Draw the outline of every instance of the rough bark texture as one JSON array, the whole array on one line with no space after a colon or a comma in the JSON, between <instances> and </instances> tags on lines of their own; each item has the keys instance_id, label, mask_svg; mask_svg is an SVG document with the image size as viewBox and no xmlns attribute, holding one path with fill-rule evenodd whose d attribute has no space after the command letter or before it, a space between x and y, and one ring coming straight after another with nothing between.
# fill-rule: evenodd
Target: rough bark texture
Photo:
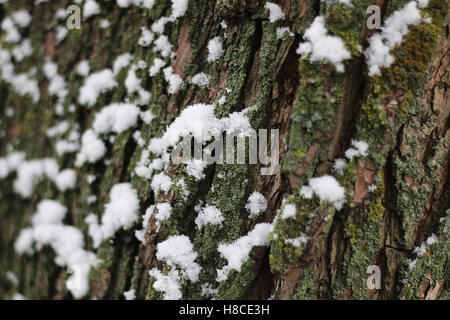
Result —
<instances>
[{"instance_id":1,"label":"rough bark texture","mask_svg":"<svg viewBox=\"0 0 450 320\"><path fill-rule=\"evenodd\" d=\"M186 198L175 188L166 195L153 195L149 182L132 174L143 150L133 140L133 129L120 134L108 146L108 161L77 168L78 179L76 190L60 193L50 181L40 181L31 199L23 199L12 190L13 175L0 182L0 297L8 299L17 291L31 299L49 298L53 299L72 298L65 286L68 271L54 264L52 250L46 248L31 256L17 256L12 246L21 229L27 226L38 202L46 198L58 200L70 209L67 222L87 231L84 219L91 212L101 215L111 187L118 182L131 182L139 194L142 216L149 205L164 201L172 203L174 214L157 230L153 216L147 228L145 245L139 243L132 230L118 232L112 241L104 241L96 252L103 263L90 272L90 299L122 299L124 290L135 289L137 298L161 299L164 295L153 288L153 280L147 272L151 269L170 270L155 258L156 245L177 232L189 236L198 255L197 261L203 268L197 283L184 282L182 289L185 299L202 299L201 286L206 283L218 288L216 299L410 299L450 299L450 292L449 93L449 19L448 0L431 0L425 11L433 21L411 26L401 45L392 51L396 61L379 76L369 77L363 56L356 46L367 47L367 38L374 32L366 29L366 9L372 1L352 0L353 7L310 0L277 0L286 15L286 20L270 24L263 0L190 0L186 16L165 28L177 55L172 62L175 72L185 80L184 89L170 96L162 74L150 79L143 70L144 88L153 94L147 107L156 115L151 125L138 123L145 141L161 135L168 124L187 106L197 103L214 103L223 95L227 96L226 103L215 108L218 118L257 105L249 117L253 128L278 128L280 132L282 169L274 176L261 176L257 165L217 165L208 167L205 180L198 182L176 165L165 170L174 182L184 177L191 194ZM33 55L16 66L23 70L36 66L41 93L38 104L16 94L7 83L0 82L0 106L1 128L6 134L0 138L0 154L6 154L8 144L26 152L28 159L54 156L53 141L45 136L45 131L62 119L55 114L55 99L46 95L48 83L41 73L46 56L57 62L59 71L70 83L68 103L76 103L83 80L73 71L79 61L89 59L92 72L110 67L117 56L125 52L133 53L135 61L144 60L150 66L157 53L137 45L141 26L148 26L170 11L170 0L157 0L153 9L119 8L114 1L100 1L102 14L83 21L81 30L73 30L59 45L55 39L55 10L69 6L69 1L53 1L37 5L32 1L15 0L0 7L0 18L22 7L32 13L32 22L26 30L34 48ZM216 271L226 263L216 250L219 243L232 241L248 233L258 222L272 222L285 198L298 207L295 219L277 219L268 247L255 247L240 272L232 271L225 282L216 283ZM338 73L331 64L311 63L296 53L304 31L318 15L324 15L329 32L342 37L353 57L345 63L345 73ZM331 204L298 197L298 191L310 178L332 173L346 189L347 202L339 212ZM77 105L76 112L64 117L84 130L91 126L96 112L112 101L121 101L126 95L123 70L119 87L103 95L92 110ZM200 231L195 228L195 205L200 201L219 207L226 219L221 229L208 226ZM333 172L334 159L343 157L352 140L364 140L370 145L368 155L348 162L345 173L340 175ZM256 189L269 200L267 212L255 219L249 219L245 206L248 196ZM206 64L208 40L226 33L224 57L216 63ZM382 290L369 290L366 285L367 266L380 265L382 276ZM439 238L417 262L412 271L408 271L408 259L415 259L413 250L433 234ZM187 81L199 71L212 75L210 89L201 89ZM405 4L402 0L377 1L385 18ZM305 234L309 239L306 248L296 248L284 241ZM277 39L276 28L287 25L296 35ZM75 154L57 158L61 168L72 168ZM13 285L6 277L6 271L13 271L20 280ZM100 18L107 18L112 24L107 30L99 28ZM6 108L15 108L14 117L6 117ZM87 197L96 194L97 200L89 205ZM224 32L219 25L223 19L229 27ZM98 176L92 184L87 181L90 174ZM86 235L87 247L92 248L91 239Z\"/></svg>"}]
</instances>

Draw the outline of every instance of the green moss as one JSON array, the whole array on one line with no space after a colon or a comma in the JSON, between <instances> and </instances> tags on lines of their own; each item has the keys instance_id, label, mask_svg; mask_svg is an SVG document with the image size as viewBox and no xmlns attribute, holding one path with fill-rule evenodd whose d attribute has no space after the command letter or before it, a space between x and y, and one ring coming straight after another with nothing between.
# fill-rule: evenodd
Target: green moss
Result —
<instances>
[{"instance_id":1,"label":"green moss","mask_svg":"<svg viewBox=\"0 0 450 320\"><path fill-rule=\"evenodd\" d=\"M218 243L230 243L243 235L246 225L245 220L242 216L242 212L245 212L245 206L247 191L247 180L248 168L244 165L236 165L232 166L222 165L217 165L211 188L210 188L205 199L205 204L216 206L222 213L225 219L222 226L206 226L196 233L194 241L194 247L199 255L199 263L207 267L202 269L201 278L203 283L207 282L214 285L217 275L216 270L222 267L226 262L217 252Z\"/></svg>"},{"instance_id":2,"label":"green moss","mask_svg":"<svg viewBox=\"0 0 450 320\"><path fill-rule=\"evenodd\" d=\"M274 225L274 230L270 237L270 252L269 261L272 272L282 273L290 263L298 262L302 256L304 249L304 244L297 247L293 245L290 241L300 237L307 238L308 232L311 231L312 223L316 215L323 211L326 211L326 218L324 218L327 223L321 230L321 235L326 235L330 227L335 213L335 209L332 204L325 202L321 203L317 197L310 200L291 196L288 202L296 204L297 212L295 217L284 219L279 216ZM320 236L317 246L318 251L324 245L325 237Z\"/></svg>"},{"instance_id":3,"label":"green moss","mask_svg":"<svg viewBox=\"0 0 450 320\"><path fill-rule=\"evenodd\" d=\"M217 300L233 300L242 298L248 289L255 278L258 267L256 263L252 260L248 259L242 266L240 273L235 270L231 270L226 281L220 283L216 297Z\"/></svg>"},{"instance_id":4,"label":"green moss","mask_svg":"<svg viewBox=\"0 0 450 320\"><path fill-rule=\"evenodd\" d=\"M296 300L312 300L316 298L315 291L316 293L316 287L314 274L314 270L311 268L306 268L302 270L300 275L297 281L296 288L292 298Z\"/></svg>"},{"instance_id":5,"label":"green moss","mask_svg":"<svg viewBox=\"0 0 450 320\"><path fill-rule=\"evenodd\" d=\"M107 286L107 284L111 274L111 269L114 263L114 250L111 246L106 243L102 243L97 251L97 258L102 260L101 264L96 267L91 268L89 275L89 280L93 282L97 282L100 286Z\"/></svg>"},{"instance_id":6,"label":"green moss","mask_svg":"<svg viewBox=\"0 0 450 320\"><path fill-rule=\"evenodd\" d=\"M402 280L400 296L403 299L414 300L423 299L420 295L422 285L428 283L428 277L431 276L433 286L436 285L436 281L443 282L445 287L450 281L450 276L448 271L450 267L450 241L449 232L440 235L439 240L431 246L427 246L427 253L422 257L416 259L418 259L412 271L408 271L408 261L406 260L402 265L399 279ZM446 299L446 293L444 292L440 299Z\"/></svg>"},{"instance_id":7,"label":"green moss","mask_svg":"<svg viewBox=\"0 0 450 320\"><path fill-rule=\"evenodd\" d=\"M218 96L226 95L226 102L222 105L218 105L215 110L216 116L221 117L227 116L231 111L241 109L240 105L243 93L249 67L251 62L252 50L256 36L257 28L257 23L253 20L246 20L240 28L238 33L236 29L234 33L229 32L230 39L224 44L227 46L226 53L221 62L227 64L227 74L225 88L220 92ZM213 73L213 77L217 76L215 70Z\"/></svg>"},{"instance_id":8,"label":"green moss","mask_svg":"<svg viewBox=\"0 0 450 320\"><path fill-rule=\"evenodd\" d=\"M319 160L325 160L327 156L325 149L332 137L326 134L333 128L336 113L343 97L343 74L337 74L328 66L322 66L318 64L312 64L304 59L300 59L300 70L301 78L294 105L288 137L289 145L285 160L283 164L283 170L287 172L293 172L297 168L299 157L299 153L305 153L313 144L317 143L321 146L311 166ZM312 173L308 172L307 174L310 178Z\"/></svg>"},{"instance_id":9,"label":"green moss","mask_svg":"<svg viewBox=\"0 0 450 320\"><path fill-rule=\"evenodd\" d=\"M394 62L390 67L383 69L381 76L376 76L369 82L368 88L369 95L362 107L365 112L370 123L374 121L379 125L388 126L385 104L389 102L387 95L391 94L392 90L399 89L406 93L401 102L397 106L397 102L389 107L396 109L397 117L403 118L408 114L413 114L416 110L411 107L414 97L418 97L427 80L426 73L430 62L434 54L435 47L445 22L445 13L449 3L445 0L432 0L426 8L422 10L422 16L431 18L431 23L427 23L423 21L416 25L410 26L408 33L404 38L401 45L392 50L392 55L394 58Z\"/></svg>"},{"instance_id":10,"label":"green moss","mask_svg":"<svg viewBox=\"0 0 450 320\"><path fill-rule=\"evenodd\" d=\"M359 48L361 38L361 34L365 27L367 16L366 10L368 6L372 5L372 1L362 0L353 0L351 6L339 3L330 5L331 7L327 9L325 17L327 22L326 25L327 29L333 34L340 37L344 42L350 51L353 57L357 57L361 55Z\"/></svg>"},{"instance_id":11,"label":"green moss","mask_svg":"<svg viewBox=\"0 0 450 320\"><path fill-rule=\"evenodd\" d=\"M283 167L286 172L295 172L299 162L303 160L302 157L313 144L320 144L319 152L310 167L314 167L315 162L327 160L328 145L333 137L329 133L334 129L335 121L339 109L343 102L345 88L343 87L346 77L345 73L337 73L333 65L321 63L310 63L308 57L301 57L299 65L299 69L301 77L292 114L288 138L289 145ZM351 7L343 4L324 4L325 17L327 29L332 33L342 38L354 57L360 57L359 45L365 24L366 9L370 2L357 0ZM303 176L311 178L312 172L308 172ZM303 178L300 183L304 182Z\"/></svg>"},{"instance_id":12,"label":"green moss","mask_svg":"<svg viewBox=\"0 0 450 320\"><path fill-rule=\"evenodd\" d=\"M150 277L149 285L146 297L146 300L161 300L163 299L164 293L156 290L153 287L153 285L156 280L157 279L151 278Z\"/></svg>"},{"instance_id":13,"label":"green moss","mask_svg":"<svg viewBox=\"0 0 450 320\"><path fill-rule=\"evenodd\" d=\"M384 206L382 204L382 199L378 198L372 203L371 204L369 208L369 215L368 217L369 221L374 222L378 220L384 216L385 210Z\"/></svg>"},{"instance_id":14,"label":"green moss","mask_svg":"<svg viewBox=\"0 0 450 320\"><path fill-rule=\"evenodd\" d=\"M362 233L362 229L359 226L352 222L347 222L345 226L344 232L346 237L349 238L351 244L356 244L358 237L356 237Z\"/></svg>"}]
</instances>

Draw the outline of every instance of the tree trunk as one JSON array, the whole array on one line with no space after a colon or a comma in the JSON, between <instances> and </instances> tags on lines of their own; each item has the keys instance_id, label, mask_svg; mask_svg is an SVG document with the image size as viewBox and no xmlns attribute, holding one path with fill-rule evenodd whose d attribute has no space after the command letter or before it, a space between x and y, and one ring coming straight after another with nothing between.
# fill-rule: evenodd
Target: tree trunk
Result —
<instances>
[{"instance_id":1,"label":"tree trunk","mask_svg":"<svg viewBox=\"0 0 450 320\"><path fill-rule=\"evenodd\" d=\"M285 19L272 22L262 0L190 0L185 15L166 24L164 32L177 56L165 59L185 83L179 91L172 95L162 72L151 78L147 70L161 54L152 46L138 46L142 26L151 27L158 18L171 15L171 0L156 0L152 10L136 6L121 8L113 1L99 1L101 13L81 20L81 29L70 30L62 41L57 41L57 27L67 24L55 16L58 9L66 9L73 2L62 0L37 4L33 1L15 0L0 5L0 17L4 20L17 10L24 9L32 15L30 26L20 29L22 39L30 38L33 54L14 64L17 73L36 69L35 77L39 85L40 99L35 101L19 93L4 78L0 83L0 152L4 157L13 150L24 151L27 159L56 158L60 168L76 168L77 180L75 189L62 192L48 179L39 180L31 197L23 198L13 187L17 174L13 172L0 181L0 298L11 299L17 292L30 299L73 299L65 284L71 272L55 262L55 252L49 245L31 254L18 254L13 247L22 229L30 226L38 203L44 199L55 199L69 209L64 223L78 228L85 234L85 249L94 252L102 262L90 270L88 299L124 299L124 292L134 288L137 299L163 299L166 293L158 289L149 271L155 268L166 274L176 268L157 256L157 245L175 235L188 235L198 256L194 261L202 268L198 280L181 279L179 284L183 299L354 299L450 299L449 94L449 13L447 0L432 0L421 12L432 20L411 25L401 44L392 49L393 63L374 76L369 76L363 51L368 47L368 39L378 30L368 30L366 9L372 1L353 0L351 5L313 0L275 0L285 14ZM174 183L167 193L153 193L152 180L136 176L135 169L151 139L162 136L168 126L185 108L198 103L215 104L215 114L219 119L252 106L248 116L253 129L279 129L281 169L274 175L260 175L262 165L220 164L207 166L203 180L187 175L183 165L169 164L164 172ZM106 105L129 98L125 82L128 69L122 69L116 77L118 86L101 94L95 105L89 108L79 103L80 88L85 79L74 71L80 61L88 59L91 73L113 67L114 59L127 52L133 55L132 62L145 61L148 68L136 70L143 86L152 96L140 110L150 110L155 116L150 125L141 120L133 127L106 140L107 154L101 161L75 166L76 152L57 155L54 148L55 140L46 135L47 130L65 120L82 132L92 127L96 114ZM113 185L130 182L140 201L140 220L130 228L120 230L95 249L85 219L91 213L102 217ZM306 40L304 33L318 15L325 17L327 32L342 39L352 58L344 60L345 72L338 72L334 65L325 61L313 62L295 51ZM219 244L229 244L252 231L256 224L273 223L267 246L254 246L239 270L230 270L226 281L217 282L217 271L228 263L218 250ZM331 202L299 195L299 190L313 178L331 175L345 188L345 202L339 211ZM54 61L68 85L64 116L57 111L57 98L49 94L49 82L42 71L46 59ZM169 202L173 209L170 219L160 221L152 214L146 227L144 245L134 236L149 205ZM198 203L217 207L225 218L221 226L195 227ZM354 141L365 141L369 147L366 153L347 160L344 173L334 171L335 160L344 157ZM267 210L251 219L245 205L253 191L261 192L268 201ZM209 39L222 36L224 53L219 60L207 63ZM383 21L408 1L375 1L381 8ZM381 287L372 289L367 286L368 268L374 265L380 267ZM209 89L191 84L190 79L201 71L210 76ZM296 205L293 218L281 218L288 204ZM183 178L190 194L186 197L174 184ZM278 27L288 27L292 33L277 37ZM4 31L1 37L2 49L11 51L13 46L5 42ZM137 143L132 134L141 131L144 145ZM294 246L291 239L307 239L306 244ZM100 28L102 18L111 22L108 28ZM206 285L213 289L212 296L201 291ZM66 111L72 103L77 107L73 113Z\"/></svg>"}]
</instances>

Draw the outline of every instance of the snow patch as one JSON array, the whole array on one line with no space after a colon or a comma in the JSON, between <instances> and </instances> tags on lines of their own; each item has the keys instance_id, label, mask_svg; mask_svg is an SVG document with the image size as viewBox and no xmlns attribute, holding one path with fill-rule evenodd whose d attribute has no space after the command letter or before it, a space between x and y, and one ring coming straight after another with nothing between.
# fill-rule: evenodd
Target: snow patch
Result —
<instances>
[{"instance_id":1,"label":"snow patch","mask_svg":"<svg viewBox=\"0 0 450 320\"><path fill-rule=\"evenodd\" d=\"M401 9L396 11L390 16L386 20L381 30L381 34L376 34L369 38L369 47L364 52L369 69L369 75L372 76L381 74L381 68L389 67L394 61L394 57L390 53L391 50L402 43L404 37L408 32L409 26L418 24L421 20L420 10L417 8L419 2L419 7L426 7L428 4L428 0L421 0L417 1L412 1L408 3Z\"/></svg>"},{"instance_id":2,"label":"snow patch","mask_svg":"<svg viewBox=\"0 0 450 320\"><path fill-rule=\"evenodd\" d=\"M18 254L31 254L46 245L52 247L56 254L55 263L60 266L68 266L69 270L73 275L66 281L66 286L75 298L81 298L87 294L89 290L89 282L88 277L91 267L100 263L95 254L84 250L84 238L82 232L75 227L61 224L68 210L58 202L51 200L43 200L38 204L36 213L32 216L32 226L22 230L13 246Z\"/></svg>"},{"instance_id":3,"label":"snow patch","mask_svg":"<svg viewBox=\"0 0 450 320\"><path fill-rule=\"evenodd\" d=\"M217 207L208 205L207 206L201 209L198 215L195 220L196 225L198 229L200 229L208 224L221 227L223 222L225 219L222 213Z\"/></svg>"},{"instance_id":4,"label":"snow patch","mask_svg":"<svg viewBox=\"0 0 450 320\"><path fill-rule=\"evenodd\" d=\"M284 20L285 18L285 16L280 6L276 4L271 2L267 2L264 7L264 8L269 10L269 20L272 24L273 23L279 20Z\"/></svg>"},{"instance_id":5,"label":"snow patch","mask_svg":"<svg viewBox=\"0 0 450 320\"><path fill-rule=\"evenodd\" d=\"M80 88L79 99L79 104L85 104L91 108L96 102L101 93L114 88L118 85L114 78L114 73L109 69L106 69L90 75L85 81L84 85Z\"/></svg>"},{"instance_id":6,"label":"snow patch","mask_svg":"<svg viewBox=\"0 0 450 320\"><path fill-rule=\"evenodd\" d=\"M267 209L268 203L265 197L260 193L256 191L254 191L250 196L248 199L246 206L246 210L250 212L249 217L251 219L256 217Z\"/></svg>"},{"instance_id":7,"label":"snow patch","mask_svg":"<svg viewBox=\"0 0 450 320\"><path fill-rule=\"evenodd\" d=\"M297 53L303 55L310 54L309 58L311 62L328 62L333 64L338 72L343 72L344 68L343 61L351 58L351 55L345 47L345 45L342 39L336 36L328 35L328 31L325 27L325 20L323 16L320 16L315 18L315 19L308 29L304 32L304 37L307 41L300 44Z\"/></svg>"},{"instance_id":8,"label":"snow patch","mask_svg":"<svg viewBox=\"0 0 450 320\"><path fill-rule=\"evenodd\" d=\"M208 56L207 61L209 62L213 62L219 60L222 56L224 52L222 44L222 39L219 35L209 41L208 44Z\"/></svg>"},{"instance_id":9,"label":"snow patch","mask_svg":"<svg viewBox=\"0 0 450 320\"><path fill-rule=\"evenodd\" d=\"M256 246L267 246L269 243L269 235L273 230L273 225L268 223L260 223L255 226L253 230L246 235L229 244L220 243L218 247L218 250L222 257L227 260L227 264L222 268L217 270L217 276L216 281L221 282L226 280L230 271L234 269L240 273L242 266L249 257L251 249Z\"/></svg>"},{"instance_id":10,"label":"snow patch","mask_svg":"<svg viewBox=\"0 0 450 320\"><path fill-rule=\"evenodd\" d=\"M307 199L311 199L314 193L321 201L327 201L333 203L337 210L340 210L345 202L345 190L334 177L326 175L325 176L309 179L309 185L302 187L300 191L301 196Z\"/></svg>"},{"instance_id":11,"label":"snow patch","mask_svg":"<svg viewBox=\"0 0 450 320\"><path fill-rule=\"evenodd\" d=\"M89 233L93 240L95 249L99 246L102 241L111 237L119 230L122 228L126 230L131 228L138 220L139 200L136 192L129 183L121 183L113 186L110 192L110 201L105 206L105 211L101 219L101 223L99 226L97 217L93 215L89 215L86 220L89 226Z\"/></svg>"}]
</instances>

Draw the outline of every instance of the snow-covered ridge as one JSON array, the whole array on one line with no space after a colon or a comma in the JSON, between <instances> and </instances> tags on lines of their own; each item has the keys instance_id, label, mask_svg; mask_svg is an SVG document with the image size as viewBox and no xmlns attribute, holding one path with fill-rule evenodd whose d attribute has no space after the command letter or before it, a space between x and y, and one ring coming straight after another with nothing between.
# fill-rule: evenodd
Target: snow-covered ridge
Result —
<instances>
[{"instance_id":1,"label":"snow-covered ridge","mask_svg":"<svg viewBox=\"0 0 450 320\"><path fill-rule=\"evenodd\" d=\"M230 271L233 270L240 272L243 264L248 260L251 249L256 246L267 246L269 242L269 236L273 229L273 225L268 223L260 223L255 226L253 230L246 235L228 244L223 243L219 245L218 250L222 257L226 259L228 263L222 268L217 270L217 281L221 282L226 280Z\"/></svg>"}]
</instances>

